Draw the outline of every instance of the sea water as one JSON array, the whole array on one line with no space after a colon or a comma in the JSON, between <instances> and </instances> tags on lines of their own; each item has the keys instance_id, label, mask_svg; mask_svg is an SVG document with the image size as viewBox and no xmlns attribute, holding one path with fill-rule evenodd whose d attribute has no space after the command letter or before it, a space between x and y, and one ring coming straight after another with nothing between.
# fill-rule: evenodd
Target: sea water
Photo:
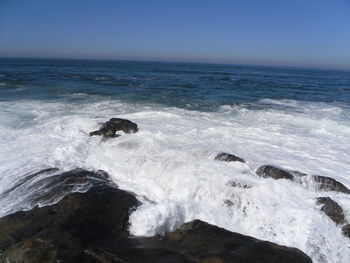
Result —
<instances>
[{"instance_id":1,"label":"sea water","mask_svg":"<svg viewBox=\"0 0 350 263\"><path fill-rule=\"evenodd\" d=\"M51 167L67 170L78 168L107 171L119 188L134 192L142 204L130 216L130 231L133 235L148 236L165 233L192 219L200 219L235 232L301 249L316 262L350 262L350 241L342 235L341 229L322 212L316 202L316 197L329 196L342 206L346 218L350 223L350 196L342 193L317 191L309 180L312 175L321 175L334 178L350 188L350 72L269 67L144 62L131 62L60 60L0 59L0 196L0 216L41 205L32 202L24 184L7 194L11 188L31 173ZM135 134L126 134L114 139L104 140L100 137L89 137L89 133L99 128L101 124L113 117L126 118L138 124L139 132ZM263 164L269 164L309 174L302 184L287 180L276 180L257 177L255 170ZM214 161L215 155L220 152L232 153L244 159L247 163ZM82 186L72 191L87 191ZM46 190L40 187L38 194Z\"/></svg>"}]
</instances>

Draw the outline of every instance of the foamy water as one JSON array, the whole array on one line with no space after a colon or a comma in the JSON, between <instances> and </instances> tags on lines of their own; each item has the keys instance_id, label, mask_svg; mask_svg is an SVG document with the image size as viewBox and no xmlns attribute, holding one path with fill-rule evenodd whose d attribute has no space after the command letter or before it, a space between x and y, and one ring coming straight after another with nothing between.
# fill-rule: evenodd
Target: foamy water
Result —
<instances>
[{"instance_id":1,"label":"foamy water","mask_svg":"<svg viewBox=\"0 0 350 263\"><path fill-rule=\"evenodd\" d=\"M184 222L194 219L200 219L230 230L285 245L299 248L313 258L314 262L348 262L350 255L350 241L341 234L341 230L316 205L315 198L328 195L343 207L346 218L350 222L350 196L345 194L315 191L310 183L298 184L292 181L266 179L256 176L255 171L262 164L272 164L307 173L333 177L350 188L350 128L349 111L335 104L289 100L260 99L259 104L268 104L272 107L252 107L248 105L223 105L213 112L205 112L151 104L126 103L115 99L100 99L96 96L92 103L32 100L0 101L0 194L10 188L26 174L49 167L57 167L65 171L79 167L94 170L102 169L108 172L120 188L134 192L142 204L130 217L130 230L132 234L149 236L173 230ZM127 118L139 125L139 132L108 140L88 136L89 132L98 129L99 125L112 117ZM33 205L26 198L25 188L0 200L0 216L22 209L30 209ZM227 163L212 160L219 151L231 153L245 159L246 163ZM248 186L237 188L238 184Z\"/></svg>"}]
</instances>

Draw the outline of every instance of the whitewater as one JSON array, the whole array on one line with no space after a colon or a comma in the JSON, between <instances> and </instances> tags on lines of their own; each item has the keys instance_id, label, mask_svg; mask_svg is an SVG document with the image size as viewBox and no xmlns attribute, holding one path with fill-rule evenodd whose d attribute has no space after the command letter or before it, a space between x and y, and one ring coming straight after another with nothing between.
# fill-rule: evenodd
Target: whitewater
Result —
<instances>
[{"instance_id":1,"label":"whitewater","mask_svg":"<svg viewBox=\"0 0 350 263\"><path fill-rule=\"evenodd\" d=\"M334 178L350 188L350 109L342 104L291 99L278 99L262 98L255 103L223 104L211 111L203 111L148 102L132 102L105 96L94 95L82 92L71 93L70 99L45 100L33 99L0 100L0 196L29 174L50 167L56 167L62 170L81 168L106 171L120 188L135 193L141 204L130 216L130 231L133 235L144 236L160 235L175 229L183 223L195 219L199 219L239 233L301 249L316 262L350 262L350 240L341 234L341 229L322 212L316 202L316 197L329 196L343 208L346 219L350 222L350 196L342 193L317 191L308 178L301 184L287 180L276 180L258 177L255 172L260 165L269 164L313 175L321 175ZM97 136L89 138L89 133L99 128L101 124L112 117L125 118L138 124L139 132L135 134L124 134L120 137L106 140ZM49 203L33 203L25 184L0 199L0 217L21 210L28 210L36 205L43 206ZM244 159L247 163L214 161L214 157L220 152L232 153ZM83 185L72 191L87 191ZM37 189L37 194L46 189Z\"/></svg>"}]
</instances>

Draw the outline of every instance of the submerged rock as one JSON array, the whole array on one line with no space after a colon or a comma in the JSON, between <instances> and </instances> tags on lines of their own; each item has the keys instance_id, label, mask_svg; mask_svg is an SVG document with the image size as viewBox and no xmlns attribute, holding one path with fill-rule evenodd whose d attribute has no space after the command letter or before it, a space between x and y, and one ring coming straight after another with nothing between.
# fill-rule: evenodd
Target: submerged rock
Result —
<instances>
[{"instance_id":1,"label":"submerged rock","mask_svg":"<svg viewBox=\"0 0 350 263\"><path fill-rule=\"evenodd\" d=\"M117 131L122 131L125 133L136 133L138 130L137 124L130 121L126 119L117 118L113 118L108 121L104 123L100 129L96 131L90 132L90 136L94 136L97 135L102 136L106 138L112 138L120 136L121 135L116 134Z\"/></svg>"},{"instance_id":2,"label":"submerged rock","mask_svg":"<svg viewBox=\"0 0 350 263\"><path fill-rule=\"evenodd\" d=\"M0 198L15 198L16 196L20 196L26 200L27 205L33 206L39 203L43 205L53 204L63 198L67 194L76 191L84 192L94 186L111 183L108 174L103 171L92 172L81 169L77 169L67 172L59 173L58 168L48 168L34 173L25 175L12 187L0 195Z\"/></svg>"},{"instance_id":3,"label":"submerged rock","mask_svg":"<svg viewBox=\"0 0 350 263\"><path fill-rule=\"evenodd\" d=\"M292 180L299 183L303 183L302 182L301 178L306 177L307 174L296 171L287 170L270 165L265 165L260 167L256 170L256 174L261 177L267 178L280 179L285 179ZM334 179L329 177L316 175L310 177L312 182L317 190L326 191L332 191L350 194L350 190L346 186Z\"/></svg>"},{"instance_id":4,"label":"submerged rock","mask_svg":"<svg viewBox=\"0 0 350 263\"><path fill-rule=\"evenodd\" d=\"M242 182L231 180L229 181L228 181L226 185L229 186L238 188L242 188L247 189L252 188L252 185L247 184L249 183Z\"/></svg>"},{"instance_id":5,"label":"submerged rock","mask_svg":"<svg viewBox=\"0 0 350 263\"><path fill-rule=\"evenodd\" d=\"M348 237L350 240L350 224L345 225L342 229L342 232L344 236Z\"/></svg>"},{"instance_id":6,"label":"submerged rock","mask_svg":"<svg viewBox=\"0 0 350 263\"><path fill-rule=\"evenodd\" d=\"M350 239L350 225L346 219L342 208L339 204L330 198L328 197L319 197L321 198L317 198L317 204L322 205L321 210L333 221L338 225L343 225L342 230L342 234Z\"/></svg>"},{"instance_id":7,"label":"submerged rock","mask_svg":"<svg viewBox=\"0 0 350 263\"><path fill-rule=\"evenodd\" d=\"M9 189L2 193L0 197L7 195L19 188L28 184L31 185L32 185L32 181L36 180L39 176L44 175L49 175L59 171L59 169L57 168L45 168L47 169L40 170L40 171L22 176L20 180L13 186Z\"/></svg>"},{"instance_id":8,"label":"submerged rock","mask_svg":"<svg viewBox=\"0 0 350 263\"><path fill-rule=\"evenodd\" d=\"M260 167L256 170L256 174L261 177L266 178L280 179L284 179L293 180L293 175L289 172L280 168L278 168L274 166L269 165L265 165Z\"/></svg>"},{"instance_id":9,"label":"submerged rock","mask_svg":"<svg viewBox=\"0 0 350 263\"><path fill-rule=\"evenodd\" d=\"M245 159L244 161L243 159L232 154L222 152L218 154L217 154L215 158L214 159L214 160L228 162L234 162L236 161L245 163Z\"/></svg>"},{"instance_id":10,"label":"submerged rock","mask_svg":"<svg viewBox=\"0 0 350 263\"><path fill-rule=\"evenodd\" d=\"M317 189L319 190L326 191L331 191L340 192L348 194L350 194L350 190L344 185L336 180L332 178L323 176L314 176L313 175L312 180L315 184Z\"/></svg>"},{"instance_id":11,"label":"submerged rock","mask_svg":"<svg viewBox=\"0 0 350 263\"><path fill-rule=\"evenodd\" d=\"M343 224L347 221L345 221L345 217L343 211L343 210L339 204L330 198L328 197L321 197L317 198L317 204L322 205L321 210L333 221L337 224Z\"/></svg>"}]
</instances>

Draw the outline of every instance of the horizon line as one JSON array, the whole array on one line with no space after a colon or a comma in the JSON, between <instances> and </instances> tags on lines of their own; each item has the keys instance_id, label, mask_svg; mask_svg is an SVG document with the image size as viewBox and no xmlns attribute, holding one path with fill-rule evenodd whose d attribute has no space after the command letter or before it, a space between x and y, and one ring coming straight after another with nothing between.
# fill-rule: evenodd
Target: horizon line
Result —
<instances>
[{"instance_id":1,"label":"horizon line","mask_svg":"<svg viewBox=\"0 0 350 263\"><path fill-rule=\"evenodd\" d=\"M320 70L337 71L341 71L350 72L350 68L330 67L305 66L285 65L281 64L277 65L273 64L258 64L242 63L220 62L210 62L186 61L182 60L178 61L169 59L170 60L159 60L145 59L123 58L89 58L83 57L85 58L73 57L28 57L0 56L0 59L31 59L36 60L34 59L41 60L39 59L48 60L73 60L98 61L121 62L139 62L158 63L162 63L195 64L204 65L231 66L254 67L259 67L282 68L289 69L312 70Z\"/></svg>"}]
</instances>

